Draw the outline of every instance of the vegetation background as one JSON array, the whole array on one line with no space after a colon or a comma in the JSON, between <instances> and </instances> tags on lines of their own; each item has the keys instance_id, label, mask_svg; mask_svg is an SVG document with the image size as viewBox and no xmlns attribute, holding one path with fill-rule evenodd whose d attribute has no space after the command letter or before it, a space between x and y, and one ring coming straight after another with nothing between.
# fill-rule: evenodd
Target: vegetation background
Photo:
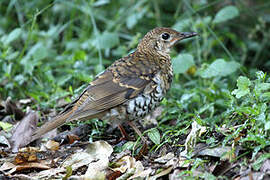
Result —
<instances>
[{"instance_id":1,"label":"vegetation background","mask_svg":"<svg viewBox=\"0 0 270 180\"><path fill-rule=\"evenodd\" d=\"M165 144L178 148L179 153L184 149L180 137L186 137L194 121L207 128L206 133L197 142L203 142L213 147L218 145L231 146L236 144L241 147L240 155L230 160L235 162L241 158L243 164L252 164L253 170L259 170L262 161L270 157L269 151L270 139L270 79L268 73L270 69L270 2L265 0L182 0L138 0L121 1L99 0L79 0L69 1L63 0L37 1L1 0L0 5L0 98L4 100L9 96L14 100L29 98L34 100L32 108L42 113L58 106L61 99L68 103L81 92L96 74L100 72L114 61L133 51L143 35L151 29L160 26L171 27L179 31L194 31L199 33L199 37L179 44L172 52L173 64L175 72L173 86L166 99L162 102L163 112L158 121L158 125L153 132L157 134L158 140L153 140L153 150ZM101 129L95 131L91 136L102 134ZM202 161L194 161L202 166L208 163ZM103 122L93 127L104 127ZM228 131L224 132L225 127Z\"/></svg>"}]
</instances>

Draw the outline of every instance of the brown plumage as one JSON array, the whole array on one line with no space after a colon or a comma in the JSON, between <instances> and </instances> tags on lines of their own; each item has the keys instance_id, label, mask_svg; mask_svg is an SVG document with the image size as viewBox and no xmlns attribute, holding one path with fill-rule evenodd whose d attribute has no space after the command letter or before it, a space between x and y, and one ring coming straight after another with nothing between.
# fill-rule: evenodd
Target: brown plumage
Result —
<instances>
[{"instance_id":1,"label":"brown plumage","mask_svg":"<svg viewBox=\"0 0 270 180\"><path fill-rule=\"evenodd\" d=\"M142 118L153 110L160 102L170 87L173 74L169 52L171 47L177 42L183 39L195 36L197 33L181 33L169 28L155 28L146 34L137 47L136 51L116 61L109 67L95 78L77 99L70 104L57 116L45 124L35 132L32 137L32 141L40 137L44 134L70 121L95 118L106 119L113 124L118 125L125 121L129 122L130 121Z\"/></svg>"}]
</instances>

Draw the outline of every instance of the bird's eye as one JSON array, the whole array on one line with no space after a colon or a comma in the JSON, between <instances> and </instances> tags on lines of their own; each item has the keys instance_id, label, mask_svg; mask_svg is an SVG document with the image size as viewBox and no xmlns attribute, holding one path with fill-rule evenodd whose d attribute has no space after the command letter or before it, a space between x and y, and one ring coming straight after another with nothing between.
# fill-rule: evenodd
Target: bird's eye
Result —
<instances>
[{"instance_id":1,"label":"bird's eye","mask_svg":"<svg viewBox=\"0 0 270 180\"><path fill-rule=\"evenodd\" d=\"M171 37L170 36L168 33L163 33L162 35L162 39L167 40Z\"/></svg>"}]
</instances>

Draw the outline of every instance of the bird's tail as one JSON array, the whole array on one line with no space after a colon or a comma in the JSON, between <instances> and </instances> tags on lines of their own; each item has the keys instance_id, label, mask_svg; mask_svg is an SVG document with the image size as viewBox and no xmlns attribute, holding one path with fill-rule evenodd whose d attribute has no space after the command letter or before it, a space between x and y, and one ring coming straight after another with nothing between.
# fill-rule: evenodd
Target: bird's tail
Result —
<instances>
[{"instance_id":1,"label":"bird's tail","mask_svg":"<svg viewBox=\"0 0 270 180\"><path fill-rule=\"evenodd\" d=\"M73 112L74 111L69 111L65 113L57 116L55 117L51 120L43 125L39 128L33 133L31 138L31 142L39 138L43 135L52 130L63 125L66 121L71 115Z\"/></svg>"}]
</instances>

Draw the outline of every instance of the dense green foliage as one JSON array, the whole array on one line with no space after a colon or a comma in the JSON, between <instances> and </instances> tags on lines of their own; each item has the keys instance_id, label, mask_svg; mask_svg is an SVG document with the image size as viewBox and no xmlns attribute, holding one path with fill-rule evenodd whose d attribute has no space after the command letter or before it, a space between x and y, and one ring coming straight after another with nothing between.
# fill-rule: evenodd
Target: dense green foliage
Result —
<instances>
[{"instance_id":1,"label":"dense green foliage","mask_svg":"<svg viewBox=\"0 0 270 180\"><path fill-rule=\"evenodd\" d=\"M103 0L93 1L76 0L72 1L61 0L51 1L31 1L5 0L0 2L0 90L2 100L11 95L12 99L32 98L36 101L32 108L41 107L41 110L53 108L58 100L62 98L69 102L80 92L93 77L117 59L134 50L140 39L148 31L157 26L168 26L180 31L194 31L199 33L200 37L181 42L172 52L173 64L175 71L175 76L173 86L167 97L162 103L164 110L162 115L159 119L158 131L153 130L158 140L153 140L157 149L161 144L168 143L177 146L177 138L187 133L192 121L196 121L200 124L208 127L207 133L199 140L213 146L218 144L229 145L235 142L236 138L241 137L239 144L254 158L258 151L263 151L270 143L270 92L270 78L268 74L270 67L270 3L262 0L257 1L241 0L234 1L208 0L179 1L175 0L161 1L162 0L118 1ZM224 137L222 141L214 136L215 133L221 133ZM225 134L222 128L228 128ZM163 134L159 139L159 132Z\"/></svg>"}]
</instances>

